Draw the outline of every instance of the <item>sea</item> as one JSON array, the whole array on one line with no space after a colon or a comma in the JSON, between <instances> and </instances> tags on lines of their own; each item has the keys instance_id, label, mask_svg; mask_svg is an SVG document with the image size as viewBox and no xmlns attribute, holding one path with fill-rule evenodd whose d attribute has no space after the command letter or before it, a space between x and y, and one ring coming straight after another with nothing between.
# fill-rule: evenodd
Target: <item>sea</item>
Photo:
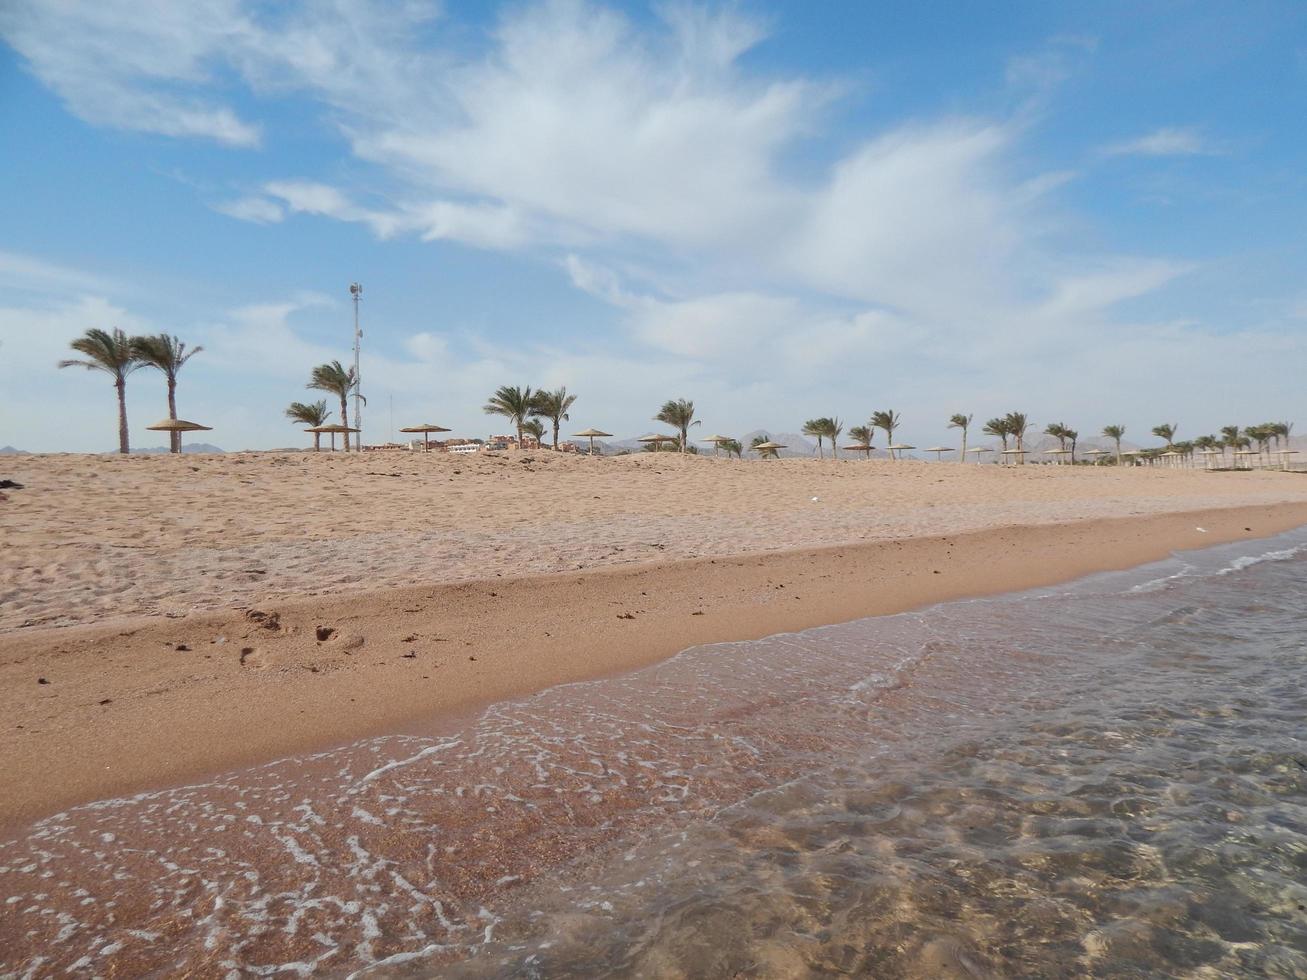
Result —
<instances>
[{"instance_id":1,"label":"sea","mask_svg":"<svg viewBox=\"0 0 1307 980\"><path fill-rule=\"evenodd\" d=\"M42 820L0 846L0 976L427 977L1307 977L1307 527L1269 539L1219 546L1053 588L964 601L749 641L701 646L626 676L567 685L491 707L449 730L377 738L172 789L81 806Z\"/></svg>"}]
</instances>

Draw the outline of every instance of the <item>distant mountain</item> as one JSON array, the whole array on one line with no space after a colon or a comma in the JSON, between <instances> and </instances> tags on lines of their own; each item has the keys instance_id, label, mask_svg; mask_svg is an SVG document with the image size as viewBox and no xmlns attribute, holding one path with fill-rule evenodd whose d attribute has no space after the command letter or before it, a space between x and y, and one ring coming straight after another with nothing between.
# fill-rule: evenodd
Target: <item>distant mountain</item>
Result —
<instances>
[{"instance_id":1,"label":"distant mountain","mask_svg":"<svg viewBox=\"0 0 1307 980\"><path fill-rule=\"evenodd\" d=\"M182 445L182 453L186 454L197 453L226 453L223 449L214 445L205 443L187 443ZM166 445L161 447L139 448L133 448L130 453L143 455L166 454L170 451Z\"/></svg>"},{"instance_id":2,"label":"distant mountain","mask_svg":"<svg viewBox=\"0 0 1307 980\"><path fill-rule=\"evenodd\" d=\"M8 446L0 447L0 455L30 455L28 451L15 448L15 447L6 445Z\"/></svg>"}]
</instances>

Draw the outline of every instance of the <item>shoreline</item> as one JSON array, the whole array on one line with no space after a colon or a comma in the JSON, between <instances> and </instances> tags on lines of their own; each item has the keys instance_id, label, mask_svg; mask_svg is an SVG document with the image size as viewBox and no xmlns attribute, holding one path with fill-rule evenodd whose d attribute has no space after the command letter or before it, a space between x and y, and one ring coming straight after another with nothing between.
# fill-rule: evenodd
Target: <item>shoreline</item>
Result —
<instances>
[{"instance_id":1,"label":"shoreline","mask_svg":"<svg viewBox=\"0 0 1307 980\"><path fill-rule=\"evenodd\" d=\"M1307 523L1307 504L1288 503L1034 525L1013 525L962 534L594 569L583 572L428 586L270 603L254 609L50 629L0 636L0 716L11 721L0 734L1 827L6 833L71 806L132 794L382 734L431 733L493 702L526 696L557 685L633 671L697 645L743 640L914 609L952 600L1020 591L1161 560L1174 552L1269 536Z\"/></svg>"}]
</instances>

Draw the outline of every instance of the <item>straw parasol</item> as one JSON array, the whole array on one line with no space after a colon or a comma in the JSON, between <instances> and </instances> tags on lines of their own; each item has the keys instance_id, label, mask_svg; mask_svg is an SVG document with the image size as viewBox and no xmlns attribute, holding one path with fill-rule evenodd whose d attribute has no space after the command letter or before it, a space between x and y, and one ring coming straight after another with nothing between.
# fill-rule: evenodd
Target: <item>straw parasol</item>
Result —
<instances>
[{"instance_id":1,"label":"straw parasol","mask_svg":"<svg viewBox=\"0 0 1307 980\"><path fill-rule=\"evenodd\" d=\"M1206 457L1205 462L1205 469L1212 469L1212 456L1224 456L1223 451L1212 448L1198 449L1196 454Z\"/></svg>"},{"instance_id":2,"label":"straw parasol","mask_svg":"<svg viewBox=\"0 0 1307 980\"><path fill-rule=\"evenodd\" d=\"M656 449L661 450L661 446L669 442L675 443L680 441L676 437L664 434L652 434L640 437L636 441L642 443L655 445Z\"/></svg>"},{"instance_id":3,"label":"straw parasol","mask_svg":"<svg viewBox=\"0 0 1307 980\"><path fill-rule=\"evenodd\" d=\"M844 446L843 448L847 451L860 451L865 453L869 460L870 453L874 448L871 444L865 443L856 443Z\"/></svg>"},{"instance_id":4,"label":"straw parasol","mask_svg":"<svg viewBox=\"0 0 1307 980\"><path fill-rule=\"evenodd\" d=\"M1024 456L1030 452L1023 449L1005 449L1000 452L1000 455L1007 457L1017 457L1021 463L1024 463Z\"/></svg>"},{"instance_id":5,"label":"straw parasol","mask_svg":"<svg viewBox=\"0 0 1307 980\"><path fill-rule=\"evenodd\" d=\"M910 450L917 448L911 445L899 443L897 444L892 444L887 447L891 455L891 459L895 459L897 458L894 454L899 451Z\"/></svg>"},{"instance_id":6,"label":"straw parasol","mask_svg":"<svg viewBox=\"0 0 1307 980\"><path fill-rule=\"evenodd\" d=\"M594 439L597 438L611 437L611 433L604 432L593 427L573 434L576 437L585 437L589 439L589 455L594 456Z\"/></svg>"},{"instance_id":7,"label":"straw parasol","mask_svg":"<svg viewBox=\"0 0 1307 980\"><path fill-rule=\"evenodd\" d=\"M1159 458L1167 458L1169 461L1169 465L1174 466L1175 459L1184 455L1173 450L1168 450L1168 451L1161 453Z\"/></svg>"},{"instance_id":8,"label":"straw parasol","mask_svg":"<svg viewBox=\"0 0 1307 980\"><path fill-rule=\"evenodd\" d=\"M1059 457L1058 460L1059 465L1063 463L1064 461L1063 457L1070 454L1071 450L1059 447L1043 451L1045 455L1053 455Z\"/></svg>"},{"instance_id":9,"label":"straw parasol","mask_svg":"<svg viewBox=\"0 0 1307 980\"><path fill-rule=\"evenodd\" d=\"M1101 462L1101 457L1111 455L1113 454L1108 450L1098 448L1083 451L1082 455L1089 457L1097 457L1099 462Z\"/></svg>"},{"instance_id":10,"label":"straw parasol","mask_svg":"<svg viewBox=\"0 0 1307 980\"><path fill-rule=\"evenodd\" d=\"M714 446L714 456L718 455L719 448L721 443L730 441L731 437L719 435L712 435L698 440L705 443L712 443Z\"/></svg>"},{"instance_id":11,"label":"straw parasol","mask_svg":"<svg viewBox=\"0 0 1307 980\"><path fill-rule=\"evenodd\" d=\"M945 447L937 446L928 448L924 451L931 452L935 452L937 456L937 462L942 460L942 452L951 452L955 450L951 447Z\"/></svg>"},{"instance_id":12,"label":"straw parasol","mask_svg":"<svg viewBox=\"0 0 1307 980\"><path fill-rule=\"evenodd\" d=\"M331 434L331 448L334 453L335 449L335 434L348 432L357 433L361 430L357 428L350 427L337 423L327 425L309 428L305 431L312 433L316 432L321 433L327 433Z\"/></svg>"},{"instance_id":13,"label":"straw parasol","mask_svg":"<svg viewBox=\"0 0 1307 980\"><path fill-rule=\"evenodd\" d=\"M424 450L429 453L430 447L429 434L433 432L448 432L452 430L440 426L429 423L402 428L401 433L419 433L424 434Z\"/></svg>"},{"instance_id":14,"label":"straw parasol","mask_svg":"<svg viewBox=\"0 0 1307 980\"><path fill-rule=\"evenodd\" d=\"M967 453L971 453L980 454L994 452L994 448L981 446L982 447L973 447L966 450ZM981 462L978 458L978 464Z\"/></svg>"},{"instance_id":15,"label":"straw parasol","mask_svg":"<svg viewBox=\"0 0 1307 980\"><path fill-rule=\"evenodd\" d=\"M1259 455L1255 450L1237 450L1232 454L1236 457L1243 457L1249 463L1248 468L1253 470L1252 462L1249 457L1253 457Z\"/></svg>"},{"instance_id":16,"label":"straw parasol","mask_svg":"<svg viewBox=\"0 0 1307 980\"><path fill-rule=\"evenodd\" d=\"M780 444L773 441L768 441L749 447L753 450L759 452L763 459L767 458L769 453L774 453L780 449L786 448L786 444Z\"/></svg>"},{"instance_id":17,"label":"straw parasol","mask_svg":"<svg viewBox=\"0 0 1307 980\"><path fill-rule=\"evenodd\" d=\"M1285 449L1277 451L1281 458L1281 468L1288 471L1291 467L1291 461L1287 459L1287 456L1300 453L1299 451L1294 449Z\"/></svg>"},{"instance_id":18,"label":"straw parasol","mask_svg":"<svg viewBox=\"0 0 1307 980\"><path fill-rule=\"evenodd\" d=\"M182 433L196 431L212 431L211 427L181 419L165 419L152 425L147 426L147 430ZM180 441L177 449L170 452L180 452Z\"/></svg>"}]
</instances>

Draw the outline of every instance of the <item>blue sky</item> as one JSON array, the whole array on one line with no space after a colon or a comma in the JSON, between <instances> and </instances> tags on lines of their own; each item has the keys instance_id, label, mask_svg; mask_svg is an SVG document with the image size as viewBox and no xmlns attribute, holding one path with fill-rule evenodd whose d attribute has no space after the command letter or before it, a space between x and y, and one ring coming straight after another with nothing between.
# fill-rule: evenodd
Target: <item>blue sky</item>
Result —
<instances>
[{"instance_id":1,"label":"blue sky","mask_svg":"<svg viewBox=\"0 0 1307 980\"><path fill-rule=\"evenodd\" d=\"M497 384L566 385L579 395L573 423L636 436L666 397L692 397L710 431L797 430L805 418L832 413L855 425L875 409L897 408L909 441L937 443L955 410L985 418L1014 409L1091 432L1120 421L1136 436L1167 420L1191 436L1228 424L1303 417L1307 302L1307 7L1299 3L936 3L708 4L470 3L14 2L0 9L0 286L1 442L35 450L107 450L116 442L111 389L100 377L53 367L85 327L171 332L206 348L183 372L180 414L215 425L211 440L230 449L297 445L304 439L280 416L316 363L350 353L349 282L363 281L368 439L388 436L392 400L396 425L430 419L472 436L498 428L479 409ZM161 379L139 372L128 385L134 445L160 443L142 427L165 414Z\"/></svg>"}]
</instances>

